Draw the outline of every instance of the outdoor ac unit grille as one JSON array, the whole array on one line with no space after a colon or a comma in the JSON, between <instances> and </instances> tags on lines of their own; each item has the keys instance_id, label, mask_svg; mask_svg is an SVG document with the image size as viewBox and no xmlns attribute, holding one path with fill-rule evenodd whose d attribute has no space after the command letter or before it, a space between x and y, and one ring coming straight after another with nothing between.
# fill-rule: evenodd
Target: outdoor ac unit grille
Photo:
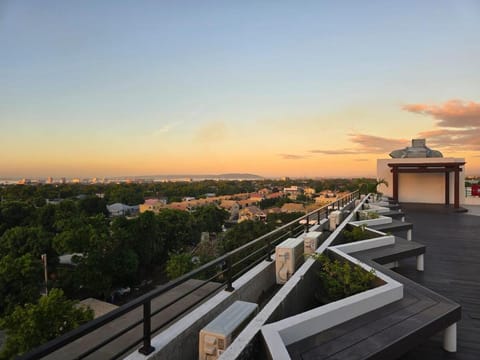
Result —
<instances>
[{"instance_id":1,"label":"outdoor ac unit grille","mask_svg":"<svg viewBox=\"0 0 480 360\"><path fill-rule=\"evenodd\" d=\"M305 255L313 254L319 246L321 244L322 232L318 232L314 231L316 232L310 232L305 236L304 243L304 251Z\"/></svg>"},{"instance_id":2,"label":"outdoor ac unit grille","mask_svg":"<svg viewBox=\"0 0 480 360\"><path fill-rule=\"evenodd\" d=\"M216 360L231 343L238 334L255 315L258 308L258 304L242 301L236 301L200 331L199 338L199 360Z\"/></svg>"},{"instance_id":3,"label":"outdoor ac unit grille","mask_svg":"<svg viewBox=\"0 0 480 360\"><path fill-rule=\"evenodd\" d=\"M288 280L298 267L304 260L304 249L303 238L289 238L277 246L275 252L275 262L276 280L278 284L283 284Z\"/></svg>"}]
</instances>

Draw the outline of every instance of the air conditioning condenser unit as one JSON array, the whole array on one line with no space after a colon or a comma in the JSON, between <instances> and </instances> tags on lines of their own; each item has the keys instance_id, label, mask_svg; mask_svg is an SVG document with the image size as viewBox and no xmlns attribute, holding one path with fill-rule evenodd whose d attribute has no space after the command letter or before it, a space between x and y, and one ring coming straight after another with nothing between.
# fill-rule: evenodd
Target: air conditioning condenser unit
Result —
<instances>
[{"instance_id":1,"label":"air conditioning condenser unit","mask_svg":"<svg viewBox=\"0 0 480 360\"><path fill-rule=\"evenodd\" d=\"M246 325L255 315L258 309L258 305L254 303L242 301L236 301L202 329L199 334L199 360L216 360L225 350Z\"/></svg>"},{"instance_id":2,"label":"air conditioning condenser unit","mask_svg":"<svg viewBox=\"0 0 480 360\"><path fill-rule=\"evenodd\" d=\"M314 231L307 233L304 237L304 253L305 255L309 255L315 253L316 249L320 246L321 242L322 232Z\"/></svg>"},{"instance_id":3,"label":"air conditioning condenser unit","mask_svg":"<svg viewBox=\"0 0 480 360\"><path fill-rule=\"evenodd\" d=\"M276 278L277 284L284 284L292 275L295 271L304 261L304 246L303 244L304 240L302 236L298 238L290 238L286 240L280 244L276 246L275 252L275 256Z\"/></svg>"}]
</instances>

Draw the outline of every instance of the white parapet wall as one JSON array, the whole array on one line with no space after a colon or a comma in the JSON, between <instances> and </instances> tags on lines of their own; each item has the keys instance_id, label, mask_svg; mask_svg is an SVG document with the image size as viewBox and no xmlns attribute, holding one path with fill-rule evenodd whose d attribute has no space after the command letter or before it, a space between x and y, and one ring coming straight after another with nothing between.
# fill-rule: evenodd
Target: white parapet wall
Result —
<instances>
[{"instance_id":1,"label":"white parapet wall","mask_svg":"<svg viewBox=\"0 0 480 360\"><path fill-rule=\"evenodd\" d=\"M380 203L370 203L364 206L364 211L372 211L376 212L380 214L382 213L389 212L390 210L387 206L390 204L387 202L383 202L383 201Z\"/></svg>"},{"instance_id":2,"label":"white parapet wall","mask_svg":"<svg viewBox=\"0 0 480 360\"><path fill-rule=\"evenodd\" d=\"M387 224L391 224L392 222L392 217L380 216L378 218L372 219L363 220L355 221L350 222L351 225L357 226L361 226L363 225L368 227L369 226L373 226Z\"/></svg>"},{"instance_id":3,"label":"white parapet wall","mask_svg":"<svg viewBox=\"0 0 480 360\"><path fill-rule=\"evenodd\" d=\"M222 355L219 359L223 360L230 359L249 358L248 352L252 345L256 340L261 330L262 326L302 312L307 302L312 301L309 297L313 298L313 291L312 282L315 281L315 273L313 267L319 264L312 257L305 259L305 262L278 291L259 313L245 328L231 345ZM321 253L326 250L342 231L345 226L353 217L355 213L363 204L368 199L364 196L361 202L357 203L351 202L350 206L356 205L354 210L346 216L344 220L320 246L316 252ZM384 236L384 233L379 233L379 236Z\"/></svg>"}]
</instances>

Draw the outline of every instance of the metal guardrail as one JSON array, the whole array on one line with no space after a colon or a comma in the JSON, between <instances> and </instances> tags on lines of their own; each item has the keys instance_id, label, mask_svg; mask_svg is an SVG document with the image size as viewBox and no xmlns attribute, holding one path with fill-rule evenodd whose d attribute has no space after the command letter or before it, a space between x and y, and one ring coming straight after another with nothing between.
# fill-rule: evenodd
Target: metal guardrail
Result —
<instances>
[{"instance_id":1,"label":"metal guardrail","mask_svg":"<svg viewBox=\"0 0 480 360\"><path fill-rule=\"evenodd\" d=\"M272 261L271 257L277 244L290 237L295 237L304 232L308 232L313 225L328 217L330 212L344 207L359 197L359 191L355 191L338 199L268 233L199 267L188 273L161 286L100 317L89 322L59 337L36 348L17 358L21 360L39 359L63 347L138 308L143 306L143 318L124 328L75 357L77 359L82 359L92 354L121 336L139 326L143 326L143 336L129 344L110 358L116 359L142 344L138 351L146 356L155 350L151 343L152 334L178 319L184 314L222 288L228 291L233 291L233 281L264 260ZM207 284L217 285L202 297L170 319L152 330L151 318ZM151 305L152 300L189 280L199 278L204 281L152 312Z\"/></svg>"}]
</instances>

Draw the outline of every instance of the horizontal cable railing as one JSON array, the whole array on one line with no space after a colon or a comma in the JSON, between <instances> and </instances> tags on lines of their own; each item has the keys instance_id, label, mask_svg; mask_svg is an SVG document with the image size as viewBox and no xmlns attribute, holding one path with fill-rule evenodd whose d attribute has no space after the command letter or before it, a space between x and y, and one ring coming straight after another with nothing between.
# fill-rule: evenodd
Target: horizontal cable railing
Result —
<instances>
[{"instance_id":1,"label":"horizontal cable railing","mask_svg":"<svg viewBox=\"0 0 480 360\"><path fill-rule=\"evenodd\" d=\"M322 219L328 218L329 213L334 210L340 209L358 198L360 192L354 191L297 219L251 241L195 269L190 272L159 287L98 318L91 321L19 357L22 360L39 359L60 349L131 312L143 307L143 316L131 324L125 326L114 334L110 334L107 338L89 348L83 348L83 352L73 358L82 359L88 357L128 332L141 327L141 335L128 344L124 344L111 358L118 358L142 343L139 353L147 355L155 350L151 344L152 335L161 329L175 321L209 297L223 288L227 291L234 291L233 282L252 268L264 260L271 261L275 246L290 237L295 237L304 232L308 232L313 225L319 224ZM205 287L209 285L204 294L172 317L163 321L152 329L152 318L189 295ZM152 311L152 300L192 279L197 280L196 285L169 301Z\"/></svg>"}]
</instances>

